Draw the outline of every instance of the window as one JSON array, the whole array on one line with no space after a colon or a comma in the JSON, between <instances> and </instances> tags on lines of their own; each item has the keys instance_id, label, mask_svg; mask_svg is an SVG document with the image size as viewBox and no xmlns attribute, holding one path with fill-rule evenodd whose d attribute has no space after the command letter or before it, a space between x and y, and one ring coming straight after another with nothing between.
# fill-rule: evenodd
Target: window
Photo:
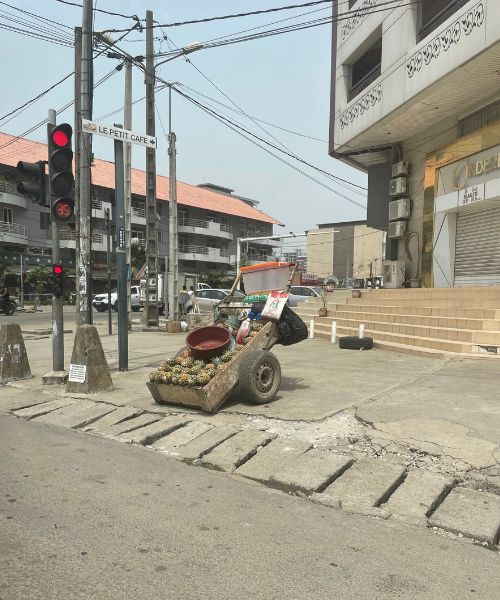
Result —
<instances>
[{"instance_id":1,"label":"window","mask_svg":"<svg viewBox=\"0 0 500 600\"><path fill-rule=\"evenodd\" d=\"M468 2L468 0L424 0L418 3L418 24L417 39L419 43L422 40L438 27L454 13Z\"/></svg>"},{"instance_id":2,"label":"window","mask_svg":"<svg viewBox=\"0 0 500 600\"><path fill-rule=\"evenodd\" d=\"M353 8L352 7L356 4L357 0L349 0L349 10Z\"/></svg>"},{"instance_id":3,"label":"window","mask_svg":"<svg viewBox=\"0 0 500 600\"><path fill-rule=\"evenodd\" d=\"M13 210L10 208L5 208L4 206L3 211L3 220L4 222L9 224L13 224Z\"/></svg>"},{"instance_id":4,"label":"window","mask_svg":"<svg viewBox=\"0 0 500 600\"><path fill-rule=\"evenodd\" d=\"M200 290L196 292L196 296L199 298L206 298L210 297L208 295L209 290Z\"/></svg>"},{"instance_id":5,"label":"window","mask_svg":"<svg viewBox=\"0 0 500 600\"><path fill-rule=\"evenodd\" d=\"M40 229L43 230L48 230L50 226L50 214L48 213L40 213Z\"/></svg>"},{"instance_id":6,"label":"window","mask_svg":"<svg viewBox=\"0 0 500 600\"><path fill-rule=\"evenodd\" d=\"M382 44L382 36L355 62L350 66L350 78L349 101L358 95L374 81L380 76L381 72Z\"/></svg>"},{"instance_id":7,"label":"window","mask_svg":"<svg viewBox=\"0 0 500 600\"><path fill-rule=\"evenodd\" d=\"M500 121L500 100L493 103L470 115L458 122L458 137L463 137L481 129L493 123Z\"/></svg>"},{"instance_id":8,"label":"window","mask_svg":"<svg viewBox=\"0 0 500 600\"><path fill-rule=\"evenodd\" d=\"M163 231L159 230L157 232L157 242L159 243L163 243Z\"/></svg>"}]
</instances>

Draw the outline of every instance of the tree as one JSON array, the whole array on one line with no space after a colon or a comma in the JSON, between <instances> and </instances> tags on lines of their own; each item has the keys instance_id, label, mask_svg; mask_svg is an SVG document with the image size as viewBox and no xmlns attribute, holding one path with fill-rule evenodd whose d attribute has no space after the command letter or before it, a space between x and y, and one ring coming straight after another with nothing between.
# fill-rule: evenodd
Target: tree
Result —
<instances>
[{"instance_id":1,"label":"tree","mask_svg":"<svg viewBox=\"0 0 500 600\"><path fill-rule=\"evenodd\" d=\"M135 275L143 266L146 260L146 256L145 249L138 243L133 241L131 245L131 266L132 274Z\"/></svg>"},{"instance_id":2,"label":"tree","mask_svg":"<svg viewBox=\"0 0 500 600\"><path fill-rule=\"evenodd\" d=\"M42 294L50 292L51 284L51 278L52 276L51 271L48 267L40 266L36 266L28 271L26 277L26 281L29 285L34 290L36 294Z\"/></svg>"}]
</instances>

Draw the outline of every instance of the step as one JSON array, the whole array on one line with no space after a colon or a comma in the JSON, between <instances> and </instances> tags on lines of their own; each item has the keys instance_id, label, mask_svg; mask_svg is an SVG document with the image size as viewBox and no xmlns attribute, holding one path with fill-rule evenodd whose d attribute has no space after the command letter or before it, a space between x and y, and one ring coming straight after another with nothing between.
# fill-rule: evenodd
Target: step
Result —
<instances>
[{"instance_id":1,"label":"step","mask_svg":"<svg viewBox=\"0 0 500 600\"><path fill-rule=\"evenodd\" d=\"M323 326L331 330L331 322L335 320L337 324L337 328L342 327L346 327L354 329L358 329L360 323L364 324L366 329L371 331L403 334L409 336L413 336L453 341L481 345L496 345L500 346L500 331L492 331L437 327L432 327L412 324L390 323L373 320L348 319L340 318L334 319L327 317L314 319L315 324Z\"/></svg>"},{"instance_id":2,"label":"step","mask_svg":"<svg viewBox=\"0 0 500 600\"><path fill-rule=\"evenodd\" d=\"M444 288L417 288L393 289L361 290L362 295L374 295L388 297L409 297L407 296L441 298L453 296L454 297L476 297L479 295L500 297L500 286L472 286L470 287Z\"/></svg>"},{"instance_id":3,"label":"step","mask_svg":"<svg viewBox=\"0 0 500 600\"><path fill-rule=\"evenodd\" d=\"M410 306L415 307L424 306L459 308L473 308L496 309L500 309L500 300L496 299L485 299L480 296L474 299L464 298L466 299L456 298L439 299L419 298L410 297L408 298L386 298L371 295L361 298L351 298L347 300L347 305L362 305L366 304L386 306L389 302L393 306Z\"/></svg>"},{"instance_id":4,"label":"step","mask_svg":"<svg viewBox=\"0 0 500 600\"><path fill-rule=\"evenodd\" d=\"M394 323L402 325L409 325L429 327L441 327L453 329L460 329L474 331L481 331L500 332L500 320L466 319L459 319L454 317L425 316L408 314L404 315L396 315L388 313L362 312L338 310L339 311L329 311L327 317L319 317L315 314L299 315L306 319L311 319L311 318L328 321L353 320L359 323L370 321L385 323Z\"/></svg>"},{"instance_id":5,"label":"step","mask_svg":"<svg viewBox=\"0 0 500 600\"><path fill-rule=\"evenodd\" d=\"M405 345L459 354L464 353L473 353L475 349L473 344L462 342L415 336L408 336L404 334L374 331L365 327L365 336L374 338L374 342L392 342ZM358 327L337 327L337 337L358 335ZM327 327L315 323L315 336L320 337L329 338L331 334L331 330Z\"/></svg>"}]
</instances>

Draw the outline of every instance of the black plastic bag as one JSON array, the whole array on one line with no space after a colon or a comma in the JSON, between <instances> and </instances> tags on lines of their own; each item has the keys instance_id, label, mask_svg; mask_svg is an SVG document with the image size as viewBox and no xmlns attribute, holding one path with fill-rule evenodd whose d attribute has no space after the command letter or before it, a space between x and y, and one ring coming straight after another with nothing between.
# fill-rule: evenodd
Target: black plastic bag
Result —
<instances>
[{"instance_id":1,"label":"black plastic bag","mask_svg":"<svg viewBox=\"0 0 500 600\"><path fill-rule=\"evenodd\" d=\"M280 340L276 343L286 346L296 344L308 338L308 330L303 320L287 305L285 305L279 322L278 323L278 328L280 335Z\"/></svg>"}]
</instances>

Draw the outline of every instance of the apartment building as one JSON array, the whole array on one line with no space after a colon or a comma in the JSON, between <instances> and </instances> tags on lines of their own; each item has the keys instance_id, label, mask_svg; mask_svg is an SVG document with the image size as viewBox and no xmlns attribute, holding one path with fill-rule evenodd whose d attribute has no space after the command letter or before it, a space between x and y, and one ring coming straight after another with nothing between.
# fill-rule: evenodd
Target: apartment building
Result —
<instances>
[{"instance_id":1,"label":"apartment building","mask_svg":"<svg viewBox=\"0 0 500 600\"><path fill-rule=\"evenodd\" d=\"M346 2L334 2L330 131L330 155L368 173L368 198L367 225L389 232L385 258L395 262L407 282L426 287L446 287L500 284L500 28L500 2L496 0L423 0L419 2L376 0L357 0Z\"/></svg>"},{"instance_id":2,"label":"apartment building","mask_svg":"<svg viewBox=\"0 0 500 600\"><path fill-rule=\"evenodd\" d=\"M381 275L382 269L382 260L385 250L385 232L369 227L365 221L352 221L320 224L307 232L307 270L309 274L324 278L333 275L339 280L355 278L363 279L371 276L375 277Z\"/></svg>"},{"instance_id":3,"label":"apartment building","mask_svg":"<svg viewBox=\"0 0 500 600\"><path fill-rule=\"evenodd\" d=\"M180 272L199 273L210 271L230 271L235 269L237 239L243 237L256 237L273 235L273 225L280 225L279 221L259 210L255 201L235 195L231 189L211 184L192 185L178 181L178 233L179 267ZM33 203L15 190L19 177L15 168L19 160L34 162L48 158L45 144L0 133L0 236L0 260L14 272L19 272L22 253L25 265L50 264L51 234L49 209ZM107 246L105 220L106 209L114 218L114 163L96 159L92 167L92 259L95 290L101 289L106 276L106 254ZM144 171L132 169L132 241L144 247L146 236L145 200L146 184ZM165 269L168 252L169 205L169 179L162 176L157 177L158 247L161 271ZM74 224L60 226L60 239L63 263L68 267L75 266L75 233ZM249 243L246 248L250 262L267 259L272 254L274 242L264 240Z\"/></svg>"}]
</instances>

